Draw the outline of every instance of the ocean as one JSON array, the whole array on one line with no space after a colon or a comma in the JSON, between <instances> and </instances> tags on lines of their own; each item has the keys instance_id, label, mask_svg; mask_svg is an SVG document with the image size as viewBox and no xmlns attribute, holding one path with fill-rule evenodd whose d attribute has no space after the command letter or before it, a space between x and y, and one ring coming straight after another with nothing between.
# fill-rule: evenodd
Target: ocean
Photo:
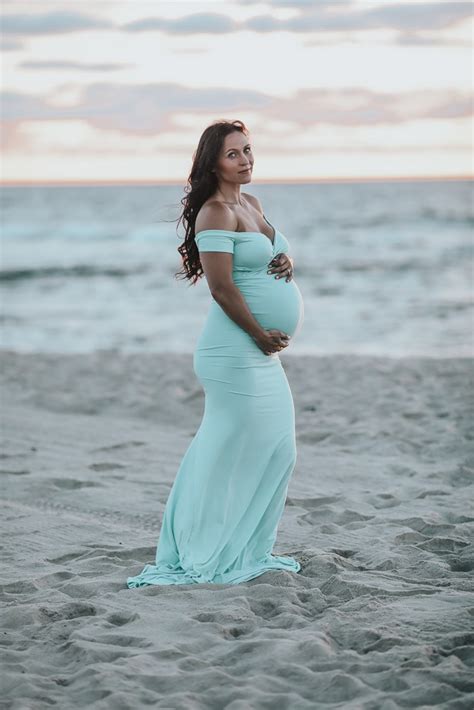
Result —
<instances>
[{"instance_id":1,"label":"ocean","mask_svg":"<svg viewBox=\"0 0 474 710\"><path fill-rule=\"evenodd\" d=\"M294 277L303 296L305 309L303 326L284 354L345 354L399 357L417 355L440 357L473 356L473 202L472 181L434 181L247 185L244 190L260 197L267 219L287 237L294 260ZM1 195L2 221L1 258L1 348L27 352L77 353L111 349L126 352L193 352L211 300L204 277L195 287L173 276L181 267L177 248L182 240L182 227L175 233L185 185L131 186L2 187Z\"/></svg>"}]
</instances>

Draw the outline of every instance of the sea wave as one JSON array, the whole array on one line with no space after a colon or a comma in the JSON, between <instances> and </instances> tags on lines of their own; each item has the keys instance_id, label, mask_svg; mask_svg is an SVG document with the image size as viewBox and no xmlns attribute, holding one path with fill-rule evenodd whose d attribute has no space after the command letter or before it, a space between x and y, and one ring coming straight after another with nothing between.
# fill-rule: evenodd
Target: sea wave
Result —
<instances>
[{"instance_id":1,"label":"sea wave","mask_svg":"<svg viewBox=\"0 0 474 710\"><path fill-rule=\"evenodd\" d=\"M60 277L61 278L91 278L95 277L124 278L149 271L149 266L145 265L139 266L135 268L129 268L97 266L87 264L77 265L64 267L58 266L16 269L8 269L0 270L0 282L6 283L24 280L29 280Z\"/></svg>"}]
</instances>

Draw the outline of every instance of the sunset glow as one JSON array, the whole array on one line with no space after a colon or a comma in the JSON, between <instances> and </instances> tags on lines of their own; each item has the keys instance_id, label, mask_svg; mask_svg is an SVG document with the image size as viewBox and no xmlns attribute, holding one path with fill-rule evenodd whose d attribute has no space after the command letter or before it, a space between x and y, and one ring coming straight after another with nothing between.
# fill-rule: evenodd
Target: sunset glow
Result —
<instances>
[{"instance_id":1,"label":"sunset glow","mask_svg":"<svg viewBox=\"0 0 474 710\"><path fill-rule=\"evenodd\" d=\"M472 175L472 4L468 2L297 1L241 2L113 2L4 2L2 12L2 144L3 150L2 179L4 183L121 181L182 182L187 176L199 136L208 124L218 119L241 119L249 127L255 158L254 181L423 176L436 178Z\"/></svg>"}]
</instances>

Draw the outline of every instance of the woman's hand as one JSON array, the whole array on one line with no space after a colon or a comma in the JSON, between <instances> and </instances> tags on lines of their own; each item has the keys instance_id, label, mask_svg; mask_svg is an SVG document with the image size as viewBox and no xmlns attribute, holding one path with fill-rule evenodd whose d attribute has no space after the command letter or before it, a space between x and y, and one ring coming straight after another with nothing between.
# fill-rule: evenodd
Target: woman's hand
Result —
<instances>
[{"instance_id":1,"label":"woman's hand","mask_svg":"<svg viewBox=\"0 0 474 710\"><path fill-rule=\"evenodd\" d=\"M261 333L253 338L258 346L266 355L270 355L281 350L289 345L290 336L279 329L274 329L266 330L262 329Z\"/></svg>"},{"instance_id":2,"label":"woman's hand","mask_svg":"<svg viewBox=\"0 0 474 710\"><path fill-rule=\"evenodd\" d=\"M269 274L277 273L276 274L275 278L285 277L286 282L288 282L292 279L293 273L293 259L284 253L278 253L269 263L269 268L267 272Z\"/></svg>"}]
</instances>

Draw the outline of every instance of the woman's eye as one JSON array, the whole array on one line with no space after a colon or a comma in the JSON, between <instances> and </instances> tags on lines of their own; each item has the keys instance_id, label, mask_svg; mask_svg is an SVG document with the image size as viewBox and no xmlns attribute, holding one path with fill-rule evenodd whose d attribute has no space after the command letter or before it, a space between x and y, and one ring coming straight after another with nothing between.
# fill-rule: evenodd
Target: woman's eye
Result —
<instances>
[{"instance_id":1,"label":"woman's eye","mask_svg":"<svg viewBox=\"0 0 474 710\"><path fill-rule=\"evenodd\" d=\"M228 157L232 157L236 154L233 152L229 154ZM244 150L247 150L251 152L251 148L249 147L248 147Z\"/></svg>"}]
</instances>

